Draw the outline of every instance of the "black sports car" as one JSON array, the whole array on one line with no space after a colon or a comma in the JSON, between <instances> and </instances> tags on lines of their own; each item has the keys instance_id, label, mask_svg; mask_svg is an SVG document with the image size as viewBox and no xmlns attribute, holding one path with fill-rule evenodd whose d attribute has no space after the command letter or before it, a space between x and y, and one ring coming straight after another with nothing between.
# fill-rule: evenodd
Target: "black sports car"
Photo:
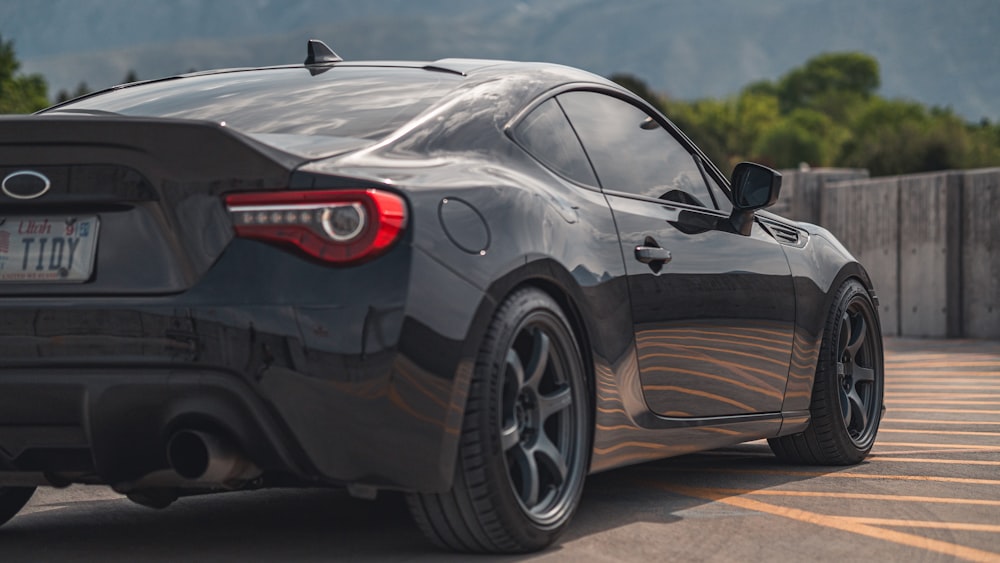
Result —
<instances>
[{"instance_id":1,"label":"black sports car","mask_svg":"<svg viewBox=\"0 0 1000 563\"><path fill-rule=\"evenodd\" d=\"M463 551L516 552L538 549L555 541L576 508L587 473L766 437L778 457L797 463L851 465L871 449L882 413L883 369L877 301L866 270L825 230L762 211L778 198L781 175L760 165L740 163L729 181L672 122L627 90L588 72L551 64L451 59L430 62L344 62L320 42L311 42L305 65L206 72L115 87L24 117L0 118L0 524L16 514L39 485L106 484L139 503L162 508L185 494L279 486L344 486L353 496L372 497L380 490L404 491L418 525L438 545Z\"/></svg>"}]
</instances>

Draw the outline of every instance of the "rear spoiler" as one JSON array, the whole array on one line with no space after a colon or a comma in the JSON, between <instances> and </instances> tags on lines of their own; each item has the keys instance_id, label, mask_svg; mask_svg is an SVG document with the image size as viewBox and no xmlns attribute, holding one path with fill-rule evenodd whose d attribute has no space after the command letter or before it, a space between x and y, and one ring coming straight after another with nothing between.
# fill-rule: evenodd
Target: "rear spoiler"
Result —
<instances>
[{"instance_id":1,"label":"rear spoiler","mask_svg":"<svg viewBox=\"0 0 1000 563\"><path fill-rule=\"evenodd\" d=\"M162 179L185 184L207 182L228 184L228 189L272 189L286 186L291 170L305 163L307 159L284 152L215 122L177 119L128 117L113 115L41 115L0 117L0 169L51 165L118 164L138 170L154 183Z\"/></svg>"}]
</instances>

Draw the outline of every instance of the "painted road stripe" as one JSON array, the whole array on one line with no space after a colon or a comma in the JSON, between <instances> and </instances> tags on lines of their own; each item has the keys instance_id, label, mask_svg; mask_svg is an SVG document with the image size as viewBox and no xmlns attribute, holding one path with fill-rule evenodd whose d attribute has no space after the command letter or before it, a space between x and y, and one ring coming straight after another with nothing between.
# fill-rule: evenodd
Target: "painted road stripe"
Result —
<instances>
[{"instance_id":1,"label":"painted road stripe","mask_svg":"<svg viewBox=\"0 0 1000 563\"><path fill-rule=\"evenodd\" d=\"M887 450L882 454L873 454L876 455L890 455L897 456L936 453L950 453L955 454L978 453L991 453L1000 451L1000 448L974 448L965 448L958 450L932 449L902 450ZM880 447L878 451L883 451Z\"/></svg>"},{"instance_id":2,"label":"painted road stripe","mask_svg":"<svg viewBox=\"0 0 1000 563\"><path fill-rule=\"evenodd\" d=\"M1000 372L992 371L957 371L953 370L945 371L941 371L930 369L918 369L896 370L888 367L885 371L890 375L896 373L910 375L938 375L943 377L954 376L960 377L964 375L973 376L1000 377Z\"/></svg>"},{"instance_id":3,"label":"painted road stripe","mask_svg":"<svg viewBox=\"0 0 1000 563\"><path fill-rule=\"evenodd\" d=\"M918 399L937 399L942 404L1000 404L996 399L997 396L993 394L973 393L948 393L940 392L892 392L886 393L886 399L892 401ZM982 400L989 402L975 403L957 403L958 400L968 401L969 400Z\"/></svg>"},{"instance_id":4,"label":"painted road stripe","mask_svg":"<svg viewBox=\"0 0 1000 563\"><path fill-rule=\"evenodd\" d=\"M985 391L984 395L992 395L994 391L1000 391L1000 385L978 384L952 384L951 382L931 384L924 384L910 383L896 384L890 379L887 384L891 389L920 390L924 389L947 395L950 391L955 390Z\"/></svg>"},{"instance_id":5,"label":"painted road stripe","mask_svg":"<svg viewBox=\"0 0 1000 563\"><path fill-rule=\"evenodd\" d=\"M827 472L751 469L709 468L705 467L687 468L665 468L672 472L700 472L747 475L785 476L860 479L935 482L995 486L1000 485L1000 480L956 477L904 475L891 475ZM663 471L664 468L650 469L654 472Z\"/></svg>"},{"instance_id":6,"label":"painted road stripe","mask_svg":"<svg viewBox=\"0 0 1000 563\"><path fill-rule=\"evenodd\" d=\"M895 407L889 404L890 409L893 413L898 412L940 413L947 414L981 414L1000 415L1000 410L957 409L920 408L907 408Z\"/></svg>"},{"instance_id":7,"label":"painted road stripe","mask_svg":"<svg viewBox=\"0 0 1000 563\"><path fill-rule=\"evenodd\" d=\"M882 422L885 423L922 424L937 425L988 425L995 426L1000 425L1000 421L969 421L947 420L917 419L899 419L886 417Z\"/></svg>"},{"instance_id":8,"label":"painted road stripe","mask_svg":"<svg viewBox=\"0 0 1000 563\"><path fill-rule=\"evenodd\" d=\"M878 432L894 433L923 434L946 435L979 436L1000 436L1000 432L955 431L933 430L909 429L884 429L880 428Z\"/></svg>"},{"instance_id":9,"label":"painted road stripe","mask_svg":"<svg viewBox=\"0 0 1000 563\"><path fill-rule=\"evenodd\" d=\"M746 498L729 496L724 490L660 485L654 484L656 488L685 496L718 502L756 512L763 513L874 538L970 561L983 562L996 562L1000 557L1000 553L986 551L866 524L848 517L830 516L804 510L774 505Z\"/></svg>"},{"instance_id":10,"label":"painted road stripe","mask_svg":"<svg viewBox=\"0 0 1000 563\"><path fill-rule=\"evenodd\" d=\"M875 446L906 447L929 447L947 449L969 450L974 449L982 451L1000 451L1000 446L993 446L978 444L958 444L950 443L946 444L919 442L892 442L880 440L876 442Z\"/></svg>"},{"instance_id":11,"label":"painted road stripe","mask_svg":"<svg viewBox=\"0 0 1000 563\"><path fill-rule=\"evenodd\" d=\"M941 464L968 465L1000 466L1000 461L986 460L961 460L951 459L919 458L894 457L876 454L871 454L869 458L874 458L881 462L897 462L918 463ZM898 455L903 452L893 452L893 455Z\"/></svg>"},{"instance_id":12,"label":"painted road stripe","mask_svg":"<svg viewBox=\"0 0 1000 563\"><path fill-rule=\"evenodd\" d=\"M899 519L892 519L861 517L846 517L851 521L864 524L868 524L882 526L898 526L919 528L938 529L961 531L989 532L994 533L1000 532L1000 525L987 524L948 522L918 521Z\"/></svg>"},{"instance_id":13,"label":"painted road stripe","mask_svg":"<svg viewBox=\"0 0 1000 563\"><path fill-rule=\"evenodd\" d=\"M945 361L941 362L918 362L903 360L898 360L894 361L885 361L886 367L891 367L895 369L911 368L918 368L922 369L931 368L946 368L969 367L995 367L1000 368L1000 361L996 360L977 360L969 361L949 362ZM996 373L1000 374L1000 370Z\"/></svg>"},{"instance_id":14,"label":"painted road stripe","mask_svg":"<svg viewBox=\"0 0 1000 563\"><path fill-rule=\"evenodd\" d=\"M987 506L1000 507L1000 500L984 499L966 499L942 497L935 497L865 493L826 492L806 491L791 491L768 489L757 490L747 489L712 488L712 490L725 495L751 495L790 497L825 498L896 502Z\"/></svg>"},{"instance_id":15,"label":"painted road stripe","mask_svg":"<svg viewBox=\"0 0 1000 563\"><path fill-rule=\"evenodd\" d=\"M960 400L946 400L924 399L899 399L886 401L888 406L908 404L923 404L946 405L966 405L973 406L996 405L1000 405L1000 401L982 401Z\"/></svg>"}]
</instances>

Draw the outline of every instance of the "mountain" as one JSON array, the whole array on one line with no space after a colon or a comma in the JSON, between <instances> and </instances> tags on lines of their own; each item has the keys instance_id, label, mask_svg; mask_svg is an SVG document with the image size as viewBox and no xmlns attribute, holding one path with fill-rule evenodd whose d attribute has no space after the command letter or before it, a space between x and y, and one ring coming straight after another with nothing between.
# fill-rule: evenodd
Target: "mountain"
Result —
<instances>
[{"instance_id":1,"label":"mountain","mask_svg":"<svg viewBox=\"0 0 1000 563\"><path fill-rule=\"evenodd\" d=\"M657 90L682 99L726 96L754 80L775 79L819 52L862 51L878 58L882 73L881 95L913 99L930 105L949 106L968 119L1000 119L1000 1L991 0L713 0L366 0L1 0L0 35L13 40L25 72L43 73L52 90L73 89L83 80L93 89L118 83L131 68L143 79L200 69L299 62L304 59L306 38L322 38L346 59L432 59L459 56L555 61L605 75L624 71L642 78Z\"/></svg>"}]
</instances>

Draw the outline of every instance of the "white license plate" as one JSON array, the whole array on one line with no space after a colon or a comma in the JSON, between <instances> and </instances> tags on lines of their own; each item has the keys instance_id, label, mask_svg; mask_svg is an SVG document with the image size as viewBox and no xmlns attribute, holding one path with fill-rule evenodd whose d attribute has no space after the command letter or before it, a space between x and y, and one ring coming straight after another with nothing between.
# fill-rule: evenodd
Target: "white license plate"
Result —
<instances>
[{"instance_id":1,"label":"white license plate","mask_svg":"<svg viewBox=\"0 0 1000 563\"><path fill-rule=\"evenodd\" d=\"M0 218L0 282L13 283L78 283L87 281L91 276L96 253L99 221L96 216L75 217L71 216L9 216Z\"/></svg>"}]
</instances>

